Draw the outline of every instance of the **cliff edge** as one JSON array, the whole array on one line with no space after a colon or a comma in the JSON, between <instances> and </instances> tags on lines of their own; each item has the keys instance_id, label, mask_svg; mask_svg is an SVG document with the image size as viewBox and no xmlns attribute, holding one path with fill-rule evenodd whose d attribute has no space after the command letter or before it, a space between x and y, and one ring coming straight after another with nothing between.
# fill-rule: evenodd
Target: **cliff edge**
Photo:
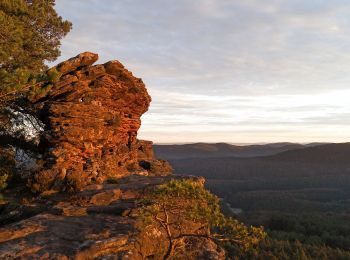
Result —
<instances>
[{"instance_id":1,"label":"cliff edge","mask_svg":"<svg viewBox=\"0 0 350 260\"><path fill-rule=\"evenodd\" d=\"M221 213L218 198L204 189L204 178L171 175L171 166L165 161L155 159L152 148L152 142L137 140L137 132L141 124L140 116L147 111L151 100L141 79L136 78L118 61L108 62L102 65L93 65L98 58L96 54L86 52L60 64L48 71L49 80L41 85L36 94L31 97L31 101L35 107L44 126L40 139L36 170L28 178L27 189L19 185L3 191L5 199L0 206L0 259L202 259L225 259L224 246L232 244L244 249L258 242L264 235L261 229L247 227L232 218L227 218Z\"/></svg>"}]
</instances>

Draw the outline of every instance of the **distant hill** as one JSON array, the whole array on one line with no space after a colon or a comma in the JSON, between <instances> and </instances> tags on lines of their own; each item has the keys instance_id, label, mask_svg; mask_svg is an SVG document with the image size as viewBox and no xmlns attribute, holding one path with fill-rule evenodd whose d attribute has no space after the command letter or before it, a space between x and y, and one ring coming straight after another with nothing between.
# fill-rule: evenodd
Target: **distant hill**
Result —
<instances>
[{"instance_id":1,"label":"distant hill","mask_svg":"<svg viewBox=\"0 0 350 260\"><path fill-rule=\"evenodd\" d=\"M350 143L343 143L341 144L328 144L312 146L304 145L306 146L290 144L280 147L272 145L264 145L258 146L258 151L254 151L252 146L241 149L246 149L251 152L251 155L260 151L265 151L264 156L249 156L247 151L245 157L233 156L214 156L214 154L219 154L225 150L222 149L217 152L208 153L209 157L204 157L205 152L200 153L195 157L192 150L186 150L182 146L183 156L187 155L187 158L177 158L168 154L163 154L158 150L157 156L168 159L175 169L176 172L186 173L194 175L200 175L210 179L237 179L242 180L259 178L268 179L273 178L277 179L282 178L298 178L316 177L332 175L342 175L350 173ZM283 150L290 148L290 150L280 152L273 155L266 155L267 152L277 151L277 147ZM218 147L217 144L208 147ZM226 143L226 147L231 147Z\"/></svg>"},{"instance_id":2,"label":"distant hill","mask_svg":"<svg viewBox=\"0 0 350 260\"><path fill-rule=\"evenodd\" d=\"M175 173L202 176L207 179L207 186L220 197L224 198L236 207L246 210L265 210L269 209L291 211L305 209L330 211L339 210L343 212L350 209L350 142L340 144L329 144L303 147L268 156L238 158L234 157L219 157L172 159L168 160L175 169ZM254 200L246 201L247 195L254 196ZM266 201L270 201L268 207L263 206ZM328 200L328 204L318 204Z\"/></svg>"},{"instance_id":3,"label":"distant hill","mask_svg":"<svg viewBox=\"0 0 350 260\"><path fill-rule=\"evenodd\" d=\"M300 241L307 244L314 244L316 240L319 245L325 244L330 247L348 250L350 246L350 143L332 144L324 144L316 143L305 145L286 143L275 144L243 146L238 146L226 144L196 144L176 146L157 146L157 156L161 158L167 158L174 168L176 173L201 176L206 177L206 186L217 195L222 198L228 212L232 214L239 214L237 217L246 222L258 226L263 225L272 237L283 240Z\"/></svg>"},{"instance_id":4,"label":"distant hill","mask_svg":"<svg viewBox=\"0 0 350 260\"><path fill-rule=\"evenodd\" d=\"M286 151L300 149L310 146L316 146L321 144L316 143L305 145L294 143L277 143L258 145L245 145L247 146L234 145L226 143L192 143L194 144L172 145L154 145L154 150L157 156L163 159L169 160L173 159L196 158L230 157L253 157L274 155L275 154Z\"/></svg>"},{"instance_id":5,"label":"distant hill","mask_svg":"<svg viewBox=\"0 0 350 260\"><path fill-rule=\"evenodd\" d=\"M350 143L339 143L335 144L331 144L319 145L310 147L306 147L302 149L285 151L270 157L271 160L284 161L296 162L301 163L313 163L322 164L329 163L340 164L338 163L345 164L350 164Z\"/></svg>"}]
</instances>

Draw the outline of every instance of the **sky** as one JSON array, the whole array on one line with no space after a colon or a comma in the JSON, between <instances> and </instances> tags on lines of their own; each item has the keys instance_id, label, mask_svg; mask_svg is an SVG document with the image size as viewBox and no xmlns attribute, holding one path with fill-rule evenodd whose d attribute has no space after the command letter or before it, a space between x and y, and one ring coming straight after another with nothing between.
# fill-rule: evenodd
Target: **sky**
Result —
<instances>
[{"instance_id":1,"label":"sky","mask_svg":"<svg viewBox=\"0 0 350 260\"><path fill-rule=\"evenodd\" d=\"M56 7L59 14L73 23L73 29L62 42L60 62L87 50L100 54L99 64L111 60L119 60L135 75L143 79L152 98L152 102L149 111L143 115L139 138L161 143L221 142L238 143L297 142L350 142L350 1L344 0L192 0L58 0Z\"/></svg>"}]
</instances>

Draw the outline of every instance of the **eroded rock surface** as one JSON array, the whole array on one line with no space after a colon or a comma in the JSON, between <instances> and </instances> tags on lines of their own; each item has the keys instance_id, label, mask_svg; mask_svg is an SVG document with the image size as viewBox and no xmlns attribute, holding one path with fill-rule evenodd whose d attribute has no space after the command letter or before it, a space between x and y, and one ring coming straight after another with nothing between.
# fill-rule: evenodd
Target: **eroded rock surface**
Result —
<instances>
[{"instance_id":1,"label":"eroded rock surface","mask_svg":"<svg viewBox=\"0 0 350 260\"><path fill-rule=\"evenodd\" d=\"M134 175L119 179L118 183L89 185L83 190L73 195L62 193L51 194L33 201L28 207L37 208L42 212L30 217L23 215L21 221L16 220L0 229L0 259L134 259L162 259L166 255L169 244L166 231L161 225L154 224L148 224L140 229L140 212L138 208L145 190L152 189L173 179L189 178L195 183L202 186L204 182L203 178L193 177L167 176L140 176ZM200 236L203 232L199 227L198 223L188 221L182 226L172 230L174 234L179 231L195 235L184 238L184 246L166 259L224 259L224 252L210 240ZM184 216L175 214L169 218L178 218ZM183 201L178 201L178 207L182 209ZM10 211L8 215L17 214Z\"/></svg>"},{"instance_id":2,"label":"eroded rock surface","mask_svg":"<svg viewBox=\"0 0 350 260\"><path fill-rule=\"evenodd\" d=\"M225 259L225 253L210 239L208 223L187 216L186 209L193 207L191 200L175 197L170 200L171 210L165 209L156 199L148 197L153 192L160 192L156 189L174 179L189 181L196 187L204 185L204 178L175 176L169 175L172 167L165 161L155 159L151 141L137 140L137 133L141 123L140 117L148 109L151 99L141 79L136 78L116 60L102 65L92 65L99 57L92 53L83 53L61 64L47 72L52 76L57 76L55 81L45 83L40 94L31 99L38 110L45 127L39 146L41 154L36 171L29 181L30 192L26 186L19 185L3 192L7 202L0 205L0 259L136 259ZM200 199L200 204L204 208L210 204Z\"/></svg>"},{"instance_id":3,"label":"eroded rock surface","mask_svg":"<svg viewBox=\"0 0 350 260\"><path fill-rule=\"evenodd\" d=\"M137 132L141 124L140 116L148 110L151 99L141 79L137 78L118 61L113 61L98 65L92 65L98 58L97 54L86 52L60 64L50 70L51 74L56 71L60 78L53 83L48 82L42 89L50 89L45 95L33 98L33 101L40 110L41 120L45 123L45 128L40 145L43 156L41 163L43 169L36 173L31 183L32 189L40 192L51 189L58 190L78 190L91 183L101 183L108 178L116 178L137 173L145 175L152 174L167 174L171 170L166 163L161 171L150 171L139 166L145 165L154 164L164 164L154 159L151 142L137 140Z\"/></svg>"}]
</instances>

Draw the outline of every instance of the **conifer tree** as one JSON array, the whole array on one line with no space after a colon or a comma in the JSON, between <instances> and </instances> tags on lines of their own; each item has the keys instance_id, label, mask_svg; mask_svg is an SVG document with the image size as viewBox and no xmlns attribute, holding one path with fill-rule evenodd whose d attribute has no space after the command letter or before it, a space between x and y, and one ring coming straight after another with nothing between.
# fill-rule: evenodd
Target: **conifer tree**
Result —
<instances>
[{"instance_id":1,"label":"conifer tree","mask_svg":"<svg viewBox=\"0 0 350 260\"><path fill-rule=\"evenodd\" d=\"M44 62L50 62L55 60L60 54L60 40L71 30L71 23L59 16L55 10L55 0L1 0L0 3L0 152L3 156L5 152L11 154L19 148L28 152L34 151L36 144L33 140L28 140L28 128L32 130L40 124L31 105L27 98L36 83L48 79L43 76L47 68ZM0 161L0 188L5 187L10 174L7 166L13 162L13 158L6 157L2 156ZM32 123L32 128L27 125Z\"/></svg>"},{"instance_id":2,"label":"conifer tree","mask_svg":"<svg viewBox=\"0 0 350 260\"><path fill-rule=\"evenodd\" d=\"M23 134L19 134L18 131L26 127L20 127L21 121L25 120L29 122L33 121L35 116L31 112L31 105L26 99L32 86L42 79L42 74L47 68L45 62L54 61L60 54L60 40L71 30L71 23L65 20L57 14L54 8L55 4L55 0L1 0L0 3L0 141L0 146L19 144L26 144L22 141L16 143L16 139L23 139Z\"/></svg>"},{"instance_id":3,"label":"conifer tree","mask_svg":"<svg viewBox=\"0 0 350 260\"><path fill-rule=\"evenodd\" d=\"M5 105L9 101L16 99L18 95L26 92L28 88L28 84L33 83L37 80L38 74L46 70L45 61L54 61L60 54L60 40L71 30L71 23L62 19L56 12L54 8L55 4L55 0L2 0L0 3L0 104Z\"/></svg>"}]
</instances>

